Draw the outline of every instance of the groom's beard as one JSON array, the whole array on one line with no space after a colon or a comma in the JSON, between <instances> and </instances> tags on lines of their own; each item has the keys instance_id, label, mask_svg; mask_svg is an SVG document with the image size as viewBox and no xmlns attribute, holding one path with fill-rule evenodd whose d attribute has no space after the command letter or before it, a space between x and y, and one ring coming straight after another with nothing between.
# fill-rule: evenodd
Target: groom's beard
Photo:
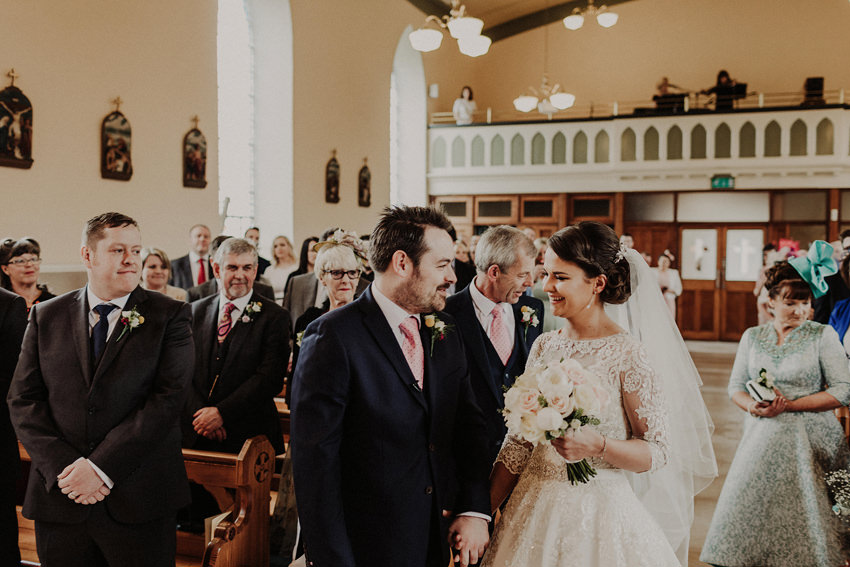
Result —
<instances>
[{"instance_id":1,"label":"groom's beard","mask_svg":"<svg viewBox=\"0 0 850 567\"><path fill-rule=\"evenodd\" d=\"M408 288L404 289L402 297L403 307L408 311L412 313L430 313L443 310L446 304L446 293L450 286L450 283L444 282L437 286L424 282L418 278L418 272Z\"/></svg>"}]
</instances>

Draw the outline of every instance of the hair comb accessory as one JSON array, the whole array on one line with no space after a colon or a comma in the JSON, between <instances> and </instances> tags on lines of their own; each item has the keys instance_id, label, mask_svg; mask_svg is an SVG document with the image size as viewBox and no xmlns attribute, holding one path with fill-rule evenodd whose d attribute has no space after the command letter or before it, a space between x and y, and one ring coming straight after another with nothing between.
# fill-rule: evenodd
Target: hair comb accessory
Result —
<instances>
[{"instance_id":1,"label":"hair comb accessory","mask_svg":"<svg viewBox=\"0 0 850 567\"><path fill-rule=\"evenodd\" d=\"M833 257L834 249L829 243L821 240L815 240L809 248L808 253L804 256L789 259L788 261L800 275L803 280L809 285L815 298L821 297L827 293L829 287L825 280L826 277L837 273L838 267Z\"/></svg>"},{"instance_id":2,"label":"hair comb accessory","mask_svg":"<svg viewBox=\"0 0 850 567\"><path fill-rule=\"evenodd\" d=\"M614 263L618 263L624 259L625 258L625 254L627 249L622 245L621 244L614 258Z\"/></svg>"}]
</instances>

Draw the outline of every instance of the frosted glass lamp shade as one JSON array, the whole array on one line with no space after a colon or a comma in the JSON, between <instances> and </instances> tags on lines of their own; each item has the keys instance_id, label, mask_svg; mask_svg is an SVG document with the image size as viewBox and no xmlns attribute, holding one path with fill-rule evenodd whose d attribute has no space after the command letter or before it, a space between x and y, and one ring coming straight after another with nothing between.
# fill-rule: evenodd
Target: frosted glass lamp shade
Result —
<instances>
[{"instance_id":1,"label":"frosted glass lamp shade","mask_svg":"<svg viewBox=\"0 0 850 567\"><path fill-rule=\"evenodd\" d=\"M579 14L573 14L563 19L563 23L566 28L570 30L576 30L580 29L583 25L584 21L584 17Z\"/></svg>"},{"instance_id":2,"label":"frosted glass lamp shade","mask_svg":"<svg viewBox=\"0 0 850 567\"><path fill-rule=\"evenodd\" d=\"M609 28L613 26L617 23L618 19L618 14L606 11L600 12L597 16L597 21L599 25L605 28Z\"/></svg>"},{"instance_id":3,"label":"frosted glass lamp shade","mask_svg":"<svg viewBox=\"0 0 850 567\"><path fill-rule=\"evenodd\" d=\"M443 33L439 31L431 29L421 28L410 33L409 38L411 45L415 50L422 52L428 52L436 50L440 47L443 37Z\"/></svg>"},{"instance_id":4,"label":"frosted glass lamp shade","mask_svg":"<svg viewBox=\"0 0 850 567\"><path fill-rule=\"evenodd\" d=\"M486 54L489 50L490 46L492 42L490 38L486 36L479 35L469 38L464 38L458 39L458 45L460 52L468 56L477 57Z\"/></svg>"},{"instance_id":5,"label":"frosted glass lamp shade","mask_svg":"<svg viewBox=\"0 0 850 567\"><path fill-rule=\"evenodd\" d=\"M447 25L451 36L456 39L472 38L480 35L483 28L483 21L480 19L472 17L462 17L449 20Z\"/></svg>"},{"instance_id":6,"label":"frosted glass lamp shade","mask_svg":"<svg viewBox=\"0 0 850 567\"><path fill-rule=\"evenodd\" d=\"M549 100L554 107L560 110L564 110L573 106L575 102L575 96L569 93L555 93L550 96Z\"/></svg>"},{"instance_id":7,"label":"frosted glass lamp shade","mask_svg":"<svg viewBox=\"0 0 850 567\"><path fill-rule=\"evenodd\" d=\"M528 95L522 95L513 100L514 107L521 112L529 112L537 107L538 102L538 98L534 96Z\"/></svg>"}]
</instances>

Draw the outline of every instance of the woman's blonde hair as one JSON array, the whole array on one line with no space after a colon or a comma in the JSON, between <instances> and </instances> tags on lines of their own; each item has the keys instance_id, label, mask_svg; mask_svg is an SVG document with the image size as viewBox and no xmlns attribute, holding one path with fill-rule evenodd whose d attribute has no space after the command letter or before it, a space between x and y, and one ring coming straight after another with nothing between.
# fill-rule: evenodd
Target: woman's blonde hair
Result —
<instances>
[{"instance_id":1,"label":"woman's blonde hair","mask_svg":"<svg viewBox=\"0 0 850 567\"><path fill-rule=\"evenodd\" d=\"M271 249L271 253L273 261L273 266L277 266L279 263L274 251L275 243L278 239L283 239L288 245L290 250L289 255L289 263L295 263L297 260L294 253L294 248L292 243L289 238L284 235L277 235L273 240Z\"/></svg>"}]
</instances>

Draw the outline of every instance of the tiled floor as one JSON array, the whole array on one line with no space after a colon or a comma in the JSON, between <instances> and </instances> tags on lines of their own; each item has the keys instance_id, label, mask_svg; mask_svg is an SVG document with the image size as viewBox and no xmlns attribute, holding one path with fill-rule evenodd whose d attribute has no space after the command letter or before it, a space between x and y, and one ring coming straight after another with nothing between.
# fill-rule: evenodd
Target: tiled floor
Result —
<instances>
[{"instance_id":1,"label":"tiled floor","mask_svg":"<svg viewBox=\"0 0 850 567\"><path fill-rule=\"evenodd\" d=\"M707 566L698 559L707 532L715 506L741 434L741 426L744 415L729 399L726 390L727 385L737 347L737 343L704 342L689 341L687 345L703 380L703 396L715 426L713 442L720 475L712 484L695 498L695 517L691 532L689 556L689 567Z\"/></svg>"}]
</instances>

